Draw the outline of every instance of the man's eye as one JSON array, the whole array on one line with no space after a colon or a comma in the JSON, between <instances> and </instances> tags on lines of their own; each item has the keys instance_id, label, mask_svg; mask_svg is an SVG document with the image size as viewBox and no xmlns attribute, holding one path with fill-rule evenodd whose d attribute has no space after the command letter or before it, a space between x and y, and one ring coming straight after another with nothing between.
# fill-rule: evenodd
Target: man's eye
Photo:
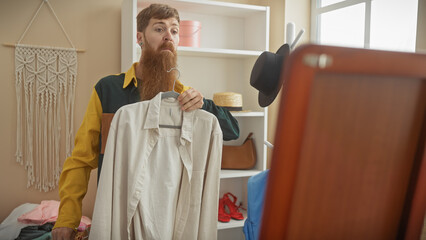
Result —
<instances>
[{"instance_id":1,"label":"man's eye","mask_svg":"<svg viewBox=\"0 0 426 240\"><path fill-rule=\"evenodd\" d=\"M164 30L161 28L155 28L155 31L158 32L162 32Z\"/></svg>"},{"instance_id":2,"label":"man's eye","mask_svg":"<svg viewBox=\"0 0 426 240\"><path fill-rule=\"evenodd\" d=\"M180 32L176 29L174 30L172 30L172 34L178 34Z\"/></svg>"}]
</instances>

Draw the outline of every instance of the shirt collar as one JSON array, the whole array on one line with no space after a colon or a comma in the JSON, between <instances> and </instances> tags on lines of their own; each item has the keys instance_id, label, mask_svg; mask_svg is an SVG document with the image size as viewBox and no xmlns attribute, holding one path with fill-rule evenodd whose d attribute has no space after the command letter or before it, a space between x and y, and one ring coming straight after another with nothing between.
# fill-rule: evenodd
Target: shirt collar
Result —
<instances>
[{"instance_id":1,"label":"shirt collar","mask_svg":"<svg viewBox=\"0 0 426 240\"><path fill-rule=\"evenodd\" d=\"M160 120L159 118L162 99L161 98L161 92L154 97L154 98L150 100L147 113L147 117L144 125L144 129L158 129ZM189 142L192 142L192 127L193 117L195 113L195 111L191 111L187 112L184 111L182 112L183 116L181 131L181 140L185 140ZM177 100L176 103L176 107L179 108L179 104ZM182 141L180 142L184 144Z\"/></svg>"},{"instance_id":2,"label":"shirt collar","mask_svg":"<svg viewBox=\"0 0 426 240\"><path fill-rule=\"evenodd\" d=\"M136 88L137 86L137 80L135 72L135 67L136 69L137 62L136 62L132 64L132 65L125 74L124 82L123 87L124 88L126 88L132 81L134 84Z\"/></svg>"}]
</instances>

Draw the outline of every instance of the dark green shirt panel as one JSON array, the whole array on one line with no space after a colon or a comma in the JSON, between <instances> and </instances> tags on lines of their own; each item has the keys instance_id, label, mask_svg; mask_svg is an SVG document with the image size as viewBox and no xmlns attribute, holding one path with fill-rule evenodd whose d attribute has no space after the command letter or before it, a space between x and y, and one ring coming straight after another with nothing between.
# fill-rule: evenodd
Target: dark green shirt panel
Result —
<instances>
[{"instance_id":1,"label":"dark green shirt panel","mask_svg":"<svg viewBox=\"0 0 426 240\"><path fill-rule=\"evenodd\" d=\"M211 113L216 116L218 120L223 133L223 140L228 141L237 139L239 136L240 131L239 130L239 126L238 122L232 115L228 110L222 107L215 105L213 101L209 99L204 99L204 103L202 107L202 109Z\"/></svg>"},{"instance_id":2,"label":"dark green shirt panel","mask_svg":"<svg viewBox=\"0 0 426 240\"><path fill-rule=\"evenodd\" d=\"M133 83L129 84L126 88L123 88L125 74L123 73L118 75L111 75L103 78L95 85L95 89L101 103L102 109L102 113L113 113L115 114L118 109L125 105L138 102L140 98L139 93L137 89ZM100 154L98 164L98 181L101 172L103 161L103 154ZM102 143L102 134L99 137L100 146L99 144L99 150L101 149Z\"/></svg>"},{"instance_id":3,"label":"dark green shirt panel","mask_svg":"<svg viewBox=\"0 0 426 240\"><path fill-rule=\"evenodd\" d=\"M125 74L123 73L119 75L111 75L103 78L95 85L95 89L101 102L102 108L102 113L114 113L121 107L128 104L134 103L139 101L139 94L137 89L133 83L129 84L126 88L123 88L124 78Z\"/></svg>"}]
</instances>

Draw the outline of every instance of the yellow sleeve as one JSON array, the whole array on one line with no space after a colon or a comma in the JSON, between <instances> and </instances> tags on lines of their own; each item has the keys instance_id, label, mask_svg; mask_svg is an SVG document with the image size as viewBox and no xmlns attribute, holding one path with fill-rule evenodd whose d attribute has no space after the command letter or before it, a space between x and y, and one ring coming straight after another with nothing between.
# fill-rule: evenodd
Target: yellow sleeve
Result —
<instances>
[{"instance_id":1,"label":"yellow sleeve","mask_svg":"<svg viewBox=\"0 0 426 240\"><path fill-rule=\"evenodd\" d=\"M179 93L182 93L191 88L192 87L186 86L185 86L178 80L177 79L174 90Z\"/></svg>"},{"instance_id":2,"label":"yellow sleeve","mask_svg":"<svg viewBox=\"0 0 426 240\"><path fill-rule=\"evenodd\" d=\"M67 227L75 229L79 226L80 220L82 216L82 201L87 191L91 170L98 167L99 147L99 138L101 125L102 107L97 93L94 88L82 123L77 133L75 140L75 146L71 156L67 158L64 163L59 182L60 205L59 209L58 218L55 224L54 228L63 227Z\"/></svg>"}]
</instances>

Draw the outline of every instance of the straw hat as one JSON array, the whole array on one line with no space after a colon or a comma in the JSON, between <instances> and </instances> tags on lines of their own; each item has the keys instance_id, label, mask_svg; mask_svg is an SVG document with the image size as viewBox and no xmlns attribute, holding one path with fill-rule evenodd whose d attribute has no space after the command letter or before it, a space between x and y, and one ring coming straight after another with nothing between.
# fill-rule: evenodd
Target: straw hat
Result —
<instances>
[{"instance_id":1,"label":"straw hat","mask_svg":"<svg viewBox=\"0 0 426 240\"><path fill-rule=\"evenodd\" d=\"M288 57L290 52L290 46L286 43L280 47L276 53L273 53L265 51L259 56L254 65L251 74L250 80L250 84L259 91L258 100L260 106L265 107L269 105L273 102L277 95L280 90L283 83L280 75L284 61Z\"/></svg>"},{"instance_id":2,"label":"straw hat","mask_svg":"<svg viewBox=\"0 0 426 240\"><path fill-rule=\"evenodd\" d=\"M230 111L242 111L242 95L237 93L231 92L222 92L218 93L214 93L213 100L216 105L223 107L229 110Z\"/></svg>"}]
</instances>

